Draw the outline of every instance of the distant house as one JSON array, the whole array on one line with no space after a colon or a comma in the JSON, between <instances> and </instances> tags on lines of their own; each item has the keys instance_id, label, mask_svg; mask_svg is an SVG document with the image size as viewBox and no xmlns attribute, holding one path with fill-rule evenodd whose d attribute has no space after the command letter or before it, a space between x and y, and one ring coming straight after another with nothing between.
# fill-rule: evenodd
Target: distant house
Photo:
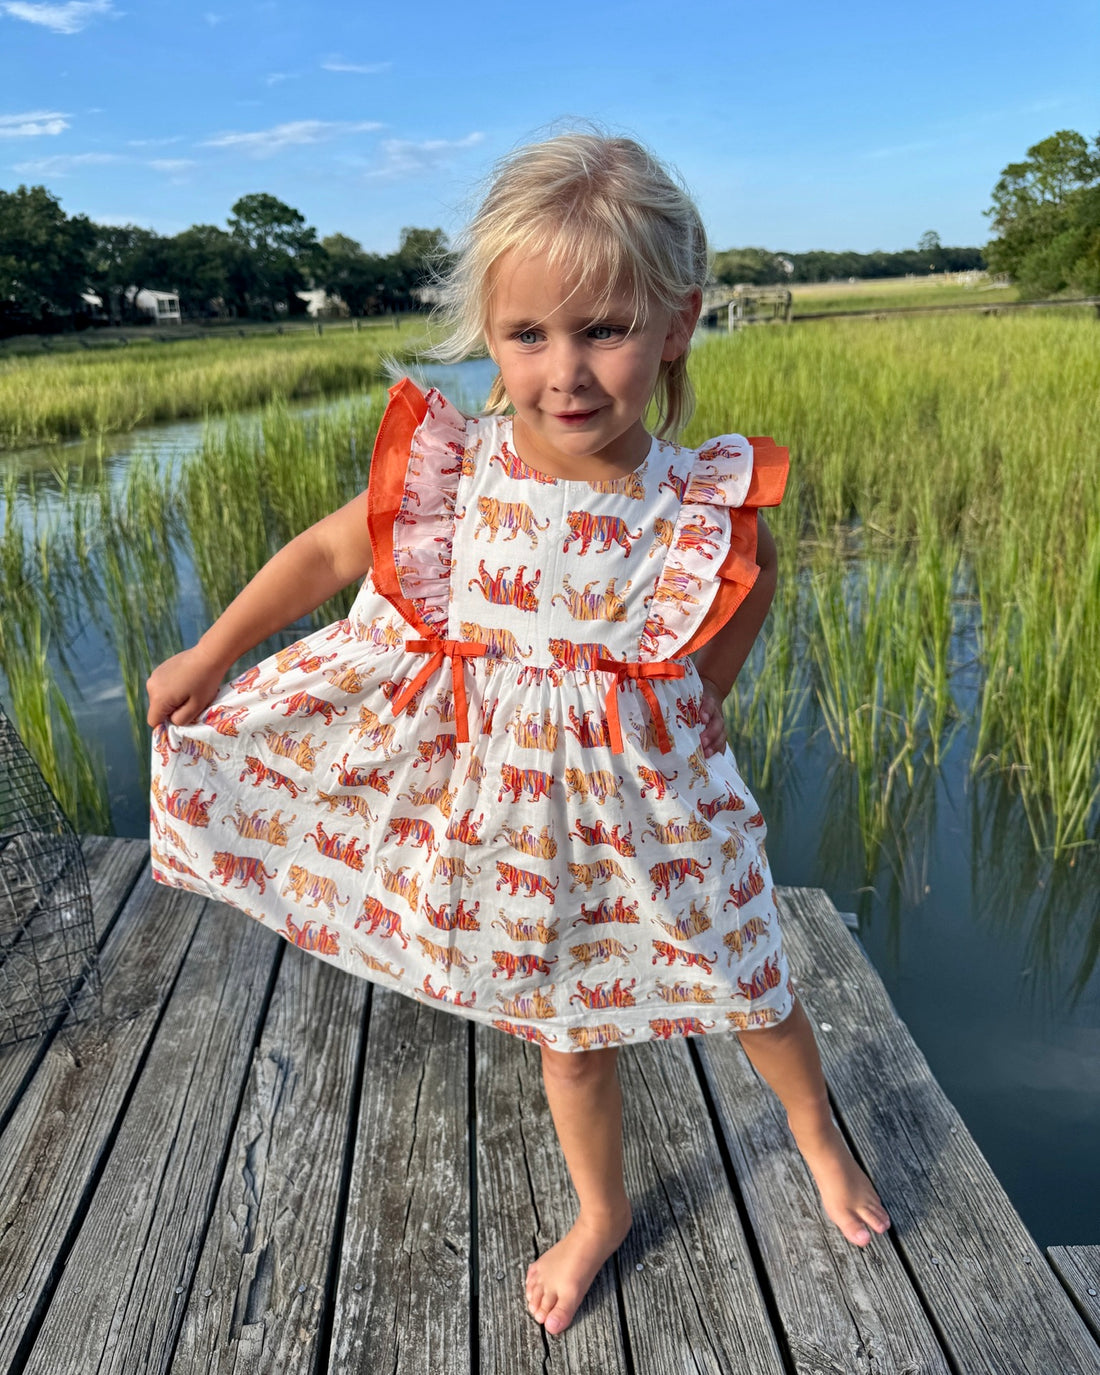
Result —
<instances>
[{"instance_id":1,"label":"distant house","mask_svg":"<svg viewBox=\"0 0 1100 1375\"><path fill-rule=\"evenodd\" d=\"M337 295L327 293L322 287L296 292L297 297L305 302L308 316L315 319L324 319L345 318L351 313L345 302Z\"/></svg>"},{"instance_id":2,"label":"distant house","mask_svg":"<svg viewBox=\"0 0 1100 1375\"><path fill-rule=\"evenodd\" d=\"M127 301L137 310L151 316L154 324L180 324L182 320L179 298L175 293L146 288L136 290L132 287L126 290Z\"/></svg>"}]
</instances>

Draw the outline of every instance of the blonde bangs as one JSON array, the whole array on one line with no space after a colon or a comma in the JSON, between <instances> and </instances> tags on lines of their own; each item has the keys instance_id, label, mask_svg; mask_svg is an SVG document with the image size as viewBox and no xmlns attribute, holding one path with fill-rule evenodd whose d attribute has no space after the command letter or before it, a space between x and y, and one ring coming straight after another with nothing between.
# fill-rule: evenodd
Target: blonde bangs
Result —
<instances>
[{"instance_id":1,"label":"blonde bangs","mask_svg":"<svg viewBox=\"0 0 1100 1375\"><path fill-rule=\"evenodd\" d=\"M693 201L648 151L633 141L574 132L517 151L503 161L477 214L459 240L455 267L441 284L441 301L434 315L443 327L444 339L426 354L441 361L457 361L483 349L490 313L495 267L506 253L514 250L526 257L542 255L574 279L578 288L605 302L624 292L632 298L635 322L643 324L654 304L676 312L706 280L708 264L705 232ZM689 417L695 401L687 378L686 356L662 366L655 394L659 438L674 438ZM486 407L490 414L508 409L508 398L498 375Z\"/></svg>"}]
</instances>

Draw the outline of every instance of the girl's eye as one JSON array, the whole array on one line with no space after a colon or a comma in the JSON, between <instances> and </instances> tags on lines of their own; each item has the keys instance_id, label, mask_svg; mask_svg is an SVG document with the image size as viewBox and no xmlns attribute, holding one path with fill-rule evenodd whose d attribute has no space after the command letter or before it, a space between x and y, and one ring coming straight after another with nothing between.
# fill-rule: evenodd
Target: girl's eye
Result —
<instances>
[{"instance_id":1,"label":"girl's eye","mask_svg":"<svg viewBox=\"0 0 1100 1375\"><path fill-rule=\"evenodd\" d=\"M532 329L528 329L519 332L516 336L518 342L525 345L530 345L537 342L537 332Z\"/></svg>"},{"instance_id":2,"label":"girl's eye","mask_svg":"<svg viewBox=\"0 0 1100 1375\"><path fill-rule=\"evenodd\" d=\"M608 325L596 325L591 327L589 334L598 342L607 341L624 332L619 327Z\"/></svg>"}]
</instances>

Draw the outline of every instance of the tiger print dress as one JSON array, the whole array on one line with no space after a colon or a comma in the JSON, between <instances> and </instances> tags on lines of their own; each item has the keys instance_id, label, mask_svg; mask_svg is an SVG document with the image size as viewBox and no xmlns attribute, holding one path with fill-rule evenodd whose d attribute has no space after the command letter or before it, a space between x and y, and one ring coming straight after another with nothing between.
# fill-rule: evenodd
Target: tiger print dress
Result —
<instances>
[{"instance_id":1,"label":"tiger print dress","mask_svg":"<svg viewBox=\"0 0 1100 1375\"><path fill-rule=\"evenodd\" d=\"M434 390L422 395L408 379L392 389L371 464L368 505L374 564L345 620L301 638L225 686L197 724L154 731L151 824L153 876L239 908L314 956L450 1012L565 1052L764 1026L785 1018L793 1003L764 843L765 823L728 750L705 760L700 743L700 681L689 655L727 622L756 578L756 508L780 501L787 456L768 440L723 436L694 451L656 440L640 469L601 484L547 477L516 455L508 417L466 418Z\"/></svg>"}]
</instances>

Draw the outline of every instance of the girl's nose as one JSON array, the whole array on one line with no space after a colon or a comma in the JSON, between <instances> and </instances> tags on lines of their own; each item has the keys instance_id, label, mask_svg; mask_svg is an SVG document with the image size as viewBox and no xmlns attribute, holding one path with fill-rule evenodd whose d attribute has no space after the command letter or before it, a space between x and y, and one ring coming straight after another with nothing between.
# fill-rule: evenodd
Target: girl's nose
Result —
<instances>
[{"instance_id":1,"label":"girl's nose","mask_svg":"<svg viewBox=\"0 0 1100 1375\"><path fill-rule=\"evenodd\" d=\"M589 372L582 348L572 339L558 341L552 348L549 363L549 381L553 390L572 393L583 388L589 380Z\"/></svg>"}]
</instances>

